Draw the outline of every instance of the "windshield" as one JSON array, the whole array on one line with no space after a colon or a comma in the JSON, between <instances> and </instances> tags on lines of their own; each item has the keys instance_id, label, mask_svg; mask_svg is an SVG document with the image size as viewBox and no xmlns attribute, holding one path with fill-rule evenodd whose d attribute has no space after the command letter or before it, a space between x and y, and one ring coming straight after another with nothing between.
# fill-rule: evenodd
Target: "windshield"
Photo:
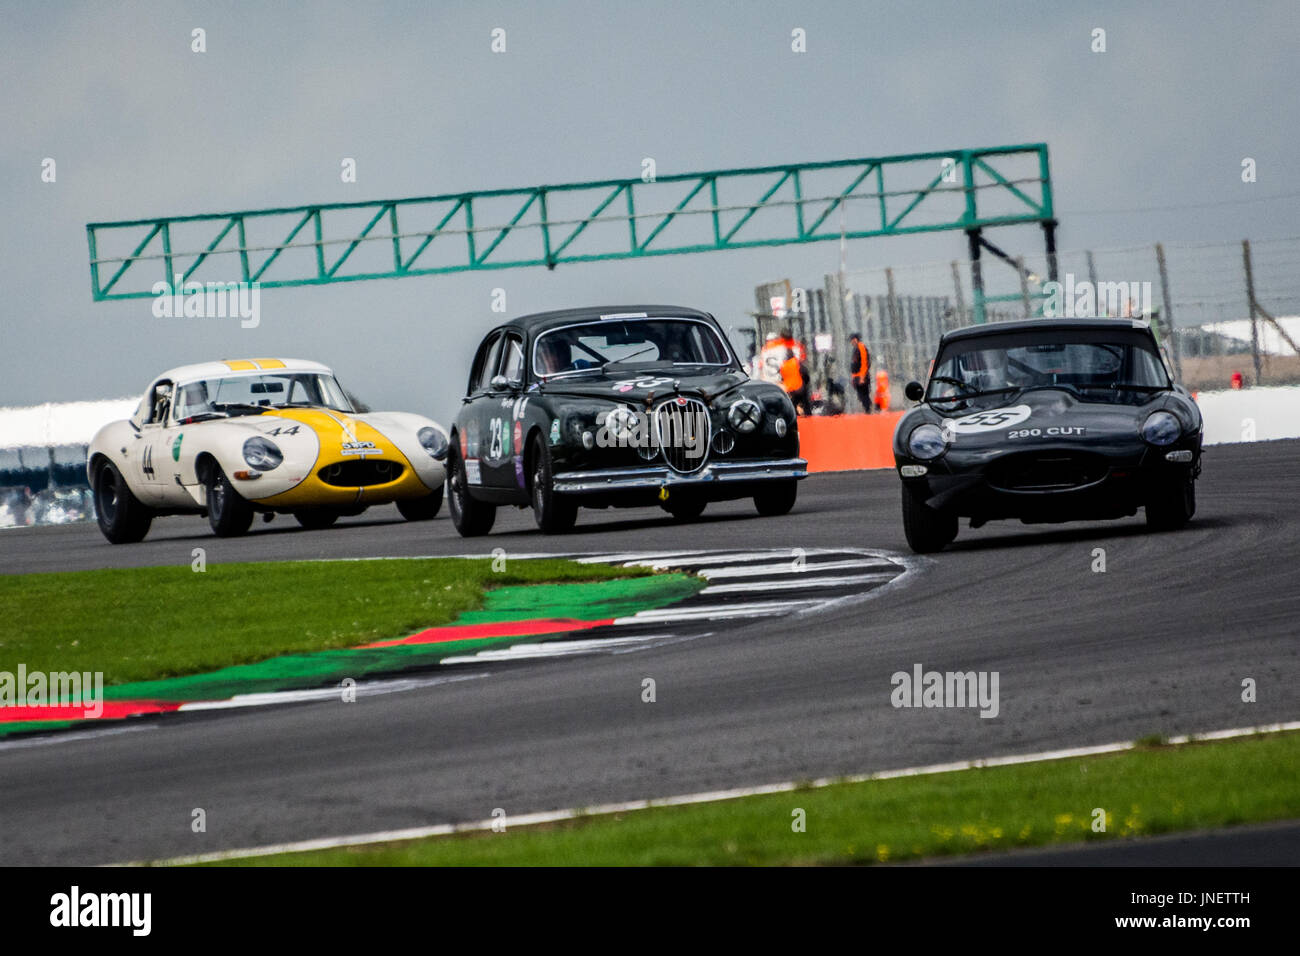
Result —
<instances>
[{"instance_id":1,"label":"windshield","mask_svg":"<svg viewBox=\"0 0 1300 956\"><path fill-rule=\"evenodd\" d=\"M333 375L314 372L284 372L232 376L194 381L181 386L177 395L175 418L181 420L207 415L224 415L254 412L261 407L314 406L352 413L354 408Z\"/></svg>"},{"instance_id":2,"label":"windshield","mask_svg":"<svg viewBox=\"0 0 1300 956\"><path fill-rule=\"evenodd\" d=\"M997 334L954 342L940 354L931 376L926 400L932 401L954 400L991 392L1008 392L1037 387L1061 387L1083 392L1161 389L1170 387L1169 378L1149 339L1137 333L1126 335L1103 330L1066 330L1012 334Z\"/></svg>"},{"instance_id":3,"label":"windshield","mask_svg":"<svg viewBox=\"0 0 1300 956\"><path fill-rule=\"evenodd\" d=\"M533 370L535 375L544 377L599 368L616 363L620 368L668 367L698 365L729 366L732 358L712 326L699 320L672 318L652 318L629 320L606 320L552 329L539 335L533 346Z\"/></svg>"}]
</instances>

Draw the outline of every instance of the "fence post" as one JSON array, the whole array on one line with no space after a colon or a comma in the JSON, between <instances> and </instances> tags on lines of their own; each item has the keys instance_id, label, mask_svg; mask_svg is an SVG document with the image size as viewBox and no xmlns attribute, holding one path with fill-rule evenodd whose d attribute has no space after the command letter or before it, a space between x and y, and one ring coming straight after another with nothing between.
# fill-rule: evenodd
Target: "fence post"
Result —
<instances>
[{"instance_id":1,"label":"fence post","mask_svg":"<svg viewBox=\"0 0 1300 956\"><path fill-rule=\"evenodd\" d=\"M951 264L955 293L957 326L968 324L968 320L965 315L966 308L958 264L957 260L952 260Z\"/></svg>"},{"instance_id":2,"label":"fence post","mask_svg":"<svg viewBox=\"0 0 1300 956\"><path fill-rule=\"evenodd\" d=\"M985 295L982 271L980 233L978 229L967 230L971 272L973 307L973 312L972 316L974 324L982 324L986 321L985 312Z\"/></svg>"},{"instance_id":3,"label":"fence post","mask_svg":"<svg viewBox=\"0 0 1300 956\"><path fill-rule=\"evenodd\" d=\"M869 304L865 313L863 306L863 295L856 293L852 293L853 313L856 328L861 340L868 349L869 357L874 353L868 342L868 322ZM845 411L849 412L857 408L859 404L856 388L854 388L851 367L853 355L851 350L849 357L849 364L840 371L846 385L845 396Z\"/></svg>"},{"instance_id":4,"label":"fence post","mask_svg":"<svg viewBox=\"0 0 1300 956\"><path fill-rule=\"evenodd\" d=\"M1156 243L1155 247L1162 294L1163 320L1170 342L1170 351L1174 364L1176 377L1181 383L1183 376L1181 366L1181 351L1178 337L1175 331L1173 307L1170 294L1167 267L1162 243ZM1091 270L1091 253L1089 253L1090 268Z\"/></svg>"},{"instance_id":5,"label":"fence post","mask_svg":"<svg viewBox=\"0 0 1300 956\"><path fill-rule=\"evenodd\" d=\"M845 313L845 286L843 273L832 273L825 276L825 284L827 316L830 322L830 329L835 359L835 369L847 374L849 354L848 349L847 324ZM846 403L849 398L846 394Z\"/></svg>"},{"instance_id":6,"label":"fence post","mask_svg":"<svg viewBox=\"0 0 1300 956\"><path fill-rule=\"evenodd\" d=\"M1032 312L1027 274L1023 257L1017 257L1015 261L1016 266L1019 276L1024 313L1024 318L1028 319L1032 317Z\"/></svg>"},{"instance_id":7,"label":"fence post","mask_svg":"<svg viewBox=\"0 0 1300 956\"><path fill-rule=\"evenodd\" d=\"M890 351L890 366L895 377L901 374L900 370L903 346L902 337L902 329L892 267L886 268L887 292L887 308L893 346Z\"/></svg>"},{"instance_id":8,"label":"fence post","mask_svg":"<svg viewBox=\"0 0 1300 956\"><path fill-rule=\"evenodd\" d=\"M1245 275L1251 330L1252 355L1255 373L1255 385L1261 385L1262 375L1258 328L1257 309L1253 281L1252 261L1249 240L1243 240L1242 244Z\"/></svg>"}]
</instances>

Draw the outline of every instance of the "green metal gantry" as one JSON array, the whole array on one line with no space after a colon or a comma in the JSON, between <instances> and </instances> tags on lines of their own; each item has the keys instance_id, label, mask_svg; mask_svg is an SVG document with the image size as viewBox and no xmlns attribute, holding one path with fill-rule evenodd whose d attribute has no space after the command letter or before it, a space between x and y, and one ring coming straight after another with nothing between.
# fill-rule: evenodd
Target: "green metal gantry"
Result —
<instances>
[{"instance_id":1,"label":"green metal gantry","mask_svg":"<svg viewBox=\"0 0 1300 956\"><path fill-rule=\"evenodd\" d=\"M256 282L262 287L288 287L363 280L624 259L846 239L965 230L977 259L984 228L1037 223L1043 227L1054 274L1054 215L1047 147L1042 143L543 186L364 202L339 203L87 224L93 300L100 301L153 296L156 282ZM982 313L983 289L976 268L976 305Z\"/></svg>"}]
</instances>

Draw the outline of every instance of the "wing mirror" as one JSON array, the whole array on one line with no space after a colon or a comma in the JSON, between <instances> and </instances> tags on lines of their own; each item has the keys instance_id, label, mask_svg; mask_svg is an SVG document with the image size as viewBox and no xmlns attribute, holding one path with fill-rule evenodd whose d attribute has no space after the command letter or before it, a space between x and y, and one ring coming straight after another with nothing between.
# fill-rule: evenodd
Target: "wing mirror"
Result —
<instances>
[{"instance_id":1,"label":"wing mirror","mask_svg":"<svg viewBox=\"0 0 1300 956\"><path fill-rule=\"evenodd\" d=\"M914 402L919 402L923 399L925 392L924 386L919 381L911 381L905 387L904 391L906 398Z\"/></svg>"},{"instance_id":2,"label":"wing mirror","mask_svg":"<svg viewBox=\"0 0 1300 956\"><path fill-rule=\"evenodd\" d=\"M509 379L502 375L494 375L490 381L490 385L493 390L505 390L516 389L522 384L520 381Z\"/></svg>"}]
</instances>

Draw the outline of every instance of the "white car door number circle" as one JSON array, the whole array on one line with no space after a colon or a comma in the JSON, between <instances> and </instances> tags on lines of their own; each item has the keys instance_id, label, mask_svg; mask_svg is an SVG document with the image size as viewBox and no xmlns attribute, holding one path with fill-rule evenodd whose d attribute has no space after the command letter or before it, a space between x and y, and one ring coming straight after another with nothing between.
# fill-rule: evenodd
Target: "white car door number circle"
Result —
<instances>
[{"instance_id":1,"label":"white car door number circle","mask_svg":"<svg viewBox=\"0 0 1300 956\"><path fill-rule=\"evenodd\" d=\"M1025 421L1031 416L1032 410L1030 406L1024 404L975 413L955 420L950 420L948 431L958 434L973 434L1002 429L1017 425Z\"/></svg>"}]
</instances>

